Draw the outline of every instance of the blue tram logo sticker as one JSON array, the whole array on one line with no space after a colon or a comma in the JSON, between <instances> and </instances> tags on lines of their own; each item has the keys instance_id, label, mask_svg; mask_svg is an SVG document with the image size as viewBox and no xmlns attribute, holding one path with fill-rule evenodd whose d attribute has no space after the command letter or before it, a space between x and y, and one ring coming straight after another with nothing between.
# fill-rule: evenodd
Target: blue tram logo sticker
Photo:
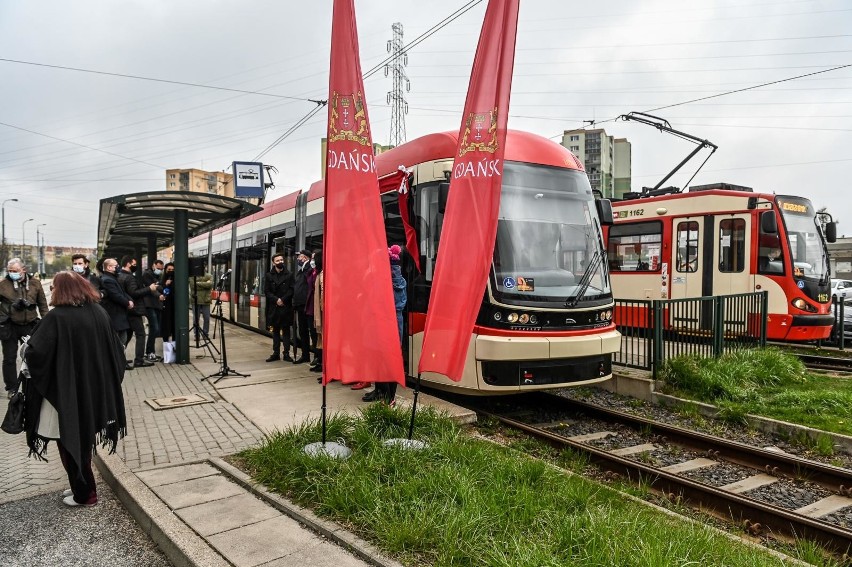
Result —
<instances>
[{"instance_id":1,"label":"blue tram logo sticker","mask_svg":"<svg viewBox=\"0 0 852 567\"><path fill-rule=\"evenodd\" d=\"M805 285L805 283L803 280L799 280L797 283L797 287L800 289L804 289Z\"/></svg>"},{"instance_id":2,"label":"blue tram logo sticker","mask_svg":"<svg viewBox=\"0 0 852 567\"><path fill-rule=\"evenodd\" d=\"M508 277L504 278L503 283L504 288L509 289L514 289L516 284L515 279L511 277Z\"/></svg>"}]
</instances>

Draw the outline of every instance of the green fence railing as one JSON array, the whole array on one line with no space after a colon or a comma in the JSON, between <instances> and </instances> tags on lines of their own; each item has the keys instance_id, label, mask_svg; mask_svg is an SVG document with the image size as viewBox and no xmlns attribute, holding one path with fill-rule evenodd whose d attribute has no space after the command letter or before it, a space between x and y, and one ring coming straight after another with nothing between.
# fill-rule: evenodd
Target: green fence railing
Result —
<instances>
[{"instance_id":1,"label":"green fence railing","mask_svg":"<svg viewBox=\"0 0 852 567\"><path fill-rule=\"evenodd\" d=\"M767 292L750 293L681 299L657 300L615 300L615 322L622 335L621 350L614 355L613 362L620 365L653 371L655 378L658 369L665 359L682 354L690 354L706 357L717 357L726 352L742 348L763 347L766 342L766 319L768 300Z\"/></svg>"}]
</instances>

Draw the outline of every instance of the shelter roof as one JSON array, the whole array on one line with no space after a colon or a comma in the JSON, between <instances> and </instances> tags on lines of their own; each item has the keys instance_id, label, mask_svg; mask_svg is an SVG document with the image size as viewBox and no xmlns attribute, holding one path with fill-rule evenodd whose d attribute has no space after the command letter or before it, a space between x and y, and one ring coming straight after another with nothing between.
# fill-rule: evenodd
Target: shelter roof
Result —
<instances>
[{"instance_id":1,"label":"shelter roof","mask_svg":"<svg viewBox=\"0 0 852 567\"><path fill-rule=\"evenodd\" d=\"M187 226L189 238L205 233L262 210L259 206L242 200L213 194L179 191L156 191L113 196L101 200L98 227L98 254L112 256L134 252L137 245L147 249L149 235L155 236L157 249L173 245L175 211L184 209L187 213Z\"/></svg>"}]
</instances>

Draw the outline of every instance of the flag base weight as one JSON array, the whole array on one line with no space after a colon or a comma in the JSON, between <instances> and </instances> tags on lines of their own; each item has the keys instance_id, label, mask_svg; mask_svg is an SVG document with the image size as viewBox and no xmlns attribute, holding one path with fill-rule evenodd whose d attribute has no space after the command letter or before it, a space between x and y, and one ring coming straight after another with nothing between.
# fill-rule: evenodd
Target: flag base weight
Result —
<instances>
[{"instance_id":1,"label":"flag base weight","mask_svg":"<svg viewBox=\"0 0 852 567\"><path fill-rule=\"evenodd\" d=\"M306 445L303 449L304 453L314 457L323 456L339 459L347 459L352 453L351 449L341 444L334 442L316 442Z\"/></svg>"},{"instance_id":2,"label":"flag base weight","mask_svg":"<svg viewBox=\"0 0 852 567\"><path fill-rule=\"evenodd\" d=\"M392 438L384 441L383 445L387 447L393 447L408 450L412 450L417 451L426 449L428 446L425 442L418 440L399 438Z\"/></svg>"}]
</instances>

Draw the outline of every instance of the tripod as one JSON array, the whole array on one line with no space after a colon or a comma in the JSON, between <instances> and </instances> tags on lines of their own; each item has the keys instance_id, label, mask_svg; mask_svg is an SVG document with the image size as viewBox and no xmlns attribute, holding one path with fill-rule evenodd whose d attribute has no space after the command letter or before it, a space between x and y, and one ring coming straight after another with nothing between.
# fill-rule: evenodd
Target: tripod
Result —
<instances>
[{"instance_id":1,"label":"tripod","mask_svg":"<svg viewBox=\"0 0 852 567\"><path fill-rule=\"evenodd\" d=\"M231 376L247 377L251 375L240 373L228 367L227 360L226 346L224 328L224 319L222 315L222 303L221 296L224 283L232 270L228 270L220 279L216 286L217 298L214 307L214 316L219 327L221 356L221 367L219 371L201 379L202 381L213 377L219 377L214 381L214 385L223 378Z\"/></svg>"},{"instance_id":2,"label":"tripod","mask_svg":"<svg viewBox=\"0 0 852 567\"><path fill-rule=\"evenodd\" d=\"M218 362L214 352L221 354L209 337L207 333L203 329L199 329L198 324L201 313L200 314L199 305L197 301L197 276L193 276L193 291L192 295L193 305L193 313L194 321L193 326L189 329L191 334L194 330L195 338L195 344L194 348L206 348L214 362ZM204 358L203 353L196 358Z\"/></svg>"}]
</instances>

